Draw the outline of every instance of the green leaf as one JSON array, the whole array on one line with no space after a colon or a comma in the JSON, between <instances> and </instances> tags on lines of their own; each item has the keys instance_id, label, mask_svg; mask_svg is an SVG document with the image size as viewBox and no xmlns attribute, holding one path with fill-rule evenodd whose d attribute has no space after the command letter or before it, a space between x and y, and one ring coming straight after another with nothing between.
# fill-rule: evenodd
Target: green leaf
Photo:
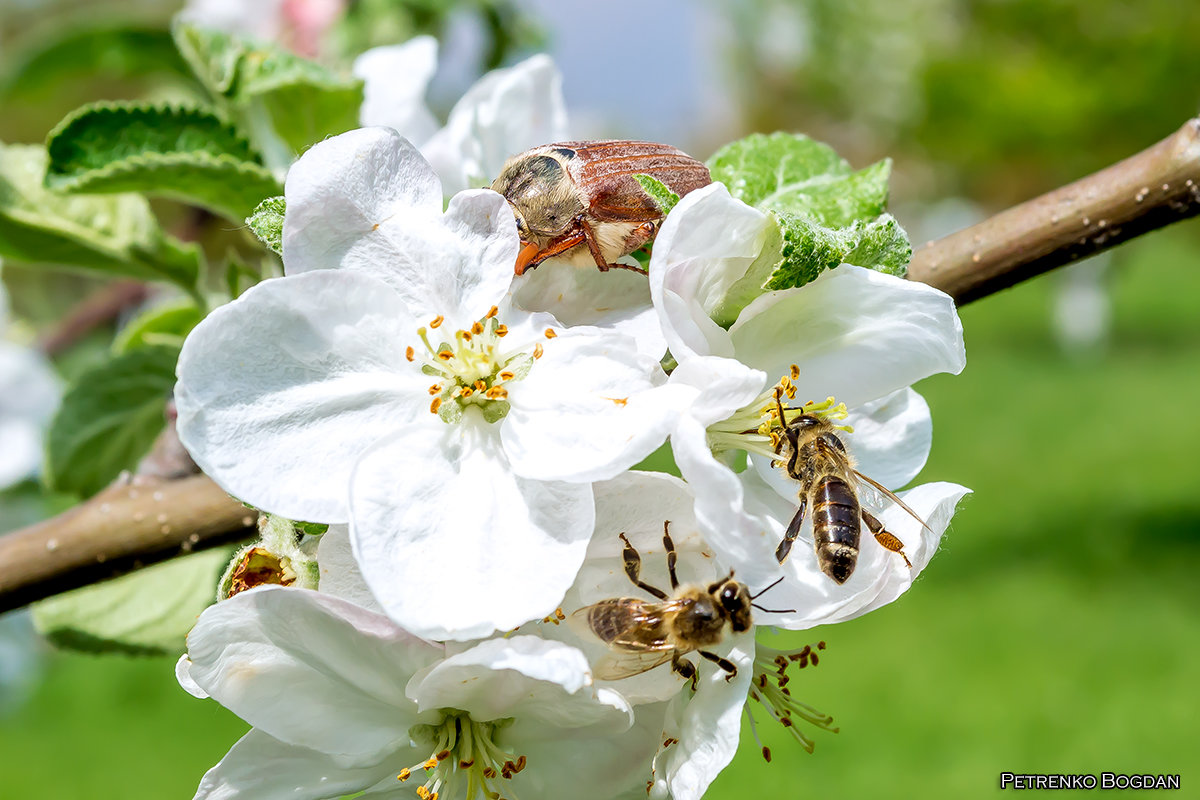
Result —
<instances>
[{"instance_id":1,"label":"green leaf","mask_svg":"<svg viewBox=\"0 0 1200 800\"><path fill-rule=\"evenodd\" d=\"M140 192L168 197L203 207L240 223L264 197L280 193L281 186L264 166L247 141L228 123L204 108L138 103L97 103L78 109L61 122L47 137L49 160L45 182L50 189L74 193Z\"/></svg>"},{"instance_id":2,"label":"green leaf","mask_svg":"<svg viewBox=\"0 0 1200 800\"><path fill-rule=\"evenodd\" d=\"M903 277L911 252L908 238L894 218L885 214L872 221L855 221L845 228L826 227L810 218L773 210L776 228L764 243L762 251L743 276L732 284L711 315L718 324L729 327L748 304L766 290L780 290L802 286L816 278L824 270L848 263Z\"/></svg>"},{"instance_id":3,"label":"green leaf","mask_svg":"<svg viewBox=\"0 0 1200 800\"><path fill-rule=\"evenodd\" d=\"M51 488L89 496L104 488L125 469L132 469L149 448L165 424L164 409L175 382L175 365L181 348L177 345L148 345L112 356L108 361L83 372L66 393L48 432L45 480Z\"/></svg>"},{"instance_id":4,"label":"green leaf","mask_svg":"<svg viewBox=\"0 0 1200 800\"><path fill-rule=\"evenodd\" d=\"M182 298L146 310L126 324L114 341L112 347L113 352L118 354L127 353L138 348L154 345L170 345L178 348L192 328L203 319L203 313L191 299Z\"/></svg>"},{"instance_id":5,"label":"green leaf","mask_svg":"<svg viewBox=\"0 0 1200 800\"><path fill-rule=\"evenodd\" d=\"M39 602L33 606L34 623L39 631L57 647L92 653L116 653L128 655L177 655L185 650L185 638L201 612L215 601L216 584L232 553L233 548L217 548L158 564L119 578L70 592Z\"/></svg>"},{"instance_id":6,"label":"green leaf","mask_svg":"<svg viewBox=\"0 0 1200 800\"><path fill-rule=\"evenodd\" d=\"M634 177L641 187L655 202L664 216L680 201L680 196L674 192L661 181L648 174L636 174Z\"/></svg>"},{"instance_id":7,"label":"green leaf","mask_svg":"<svg viewBox=\"0 0 1200 800\"><path fill-rule=\"evenodd\" d=\"M252 215L245 221L258 239L278 255L282 255L282 231L286 202L284 196L274 196L262 201L255 209Z\"/></svg>"},{"instance_id":8,"label":"green leaf","mask_svg":"<svg viewBox=\"0 0 1200 800\"><path fill-rule=\"evenodd\" d=\"M145 198L132 194L97 196L60 195L45 189L46 152L39 146L0 145L0 256L22 261L53 263L152 280L168 279L192 291L200 268L200 252L196 246L183 244L162 232Z\"/></svg>"},{"instance_id":9,"label":"green leaf","mask_svg":"<svg viewBox=\"0 0 1200 800\"><path fill-rule=\"evenodd\" d=\"M827 226L844 227L856 220L875 218L886 209L891 162L884 160L857 172L829 146L798 134L776 133L769 135L755 134L725 146L707 161L713 180L725 183L733 196L755 207L811 217Z\"/></svg>"},{"instance_id":10,"label":"green leaf","mask_svg":"<svg viewBox=\"0 0 1200 800\"><path fill-rule=\"evenodd\" d=\"M299 533L312 536L317 536L322 535L328 531L329 524L298 521L294 521L294 527Z\"/></svg>"},{"instance_id":11,"label":"green leaf","mask_svg":"<svg viewBox=\"0 0 1200 800\"><path fill-rule=\"evenodd\" d=\"M358 127L358 112L363 99L362 80L339 74L321 65L295 55L277 45L251 41L226 34L177 23L173 31L180 50L199 78L214 96L226 98L234 110L240 113L258 141L264 140L272 132L297 153L316 142ZM258 117L265 114L272 131L264 130Z\"/></svg>"},{"instance_id":12,"label":"green leaf","mask_svg":"<svg viewBox=\"0 0 1200 800\"><path fill-rule=\"evenodd\" d=\"M22 44L19 51L9 58L10 68L0 80L0 103L44 102L65 84L77 84L89 79L102 78L110 83L142 80L155 73L189 78L188 69L167 32L134 20L110 21L85 20L82 24L56 25L34 41Z\"/></svg>"}]
</instances>

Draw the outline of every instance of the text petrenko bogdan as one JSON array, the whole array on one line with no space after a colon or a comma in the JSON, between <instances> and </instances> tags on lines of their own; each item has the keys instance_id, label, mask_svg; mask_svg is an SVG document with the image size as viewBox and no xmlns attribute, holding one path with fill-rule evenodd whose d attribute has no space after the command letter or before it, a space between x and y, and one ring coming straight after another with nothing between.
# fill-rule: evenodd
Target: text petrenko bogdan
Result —
<instances>
[{"instance_id":1,"label":"text petrenko bogdan","mask_svg":"<svg viewBox=\"0 0 1200 800\"><path fill-rule=\"evenodd\" d=\"M1179 790L1181 783L1179 774L1131 774L1104 772L1096 774L1020 774L1003 771L1000 775L1000 788L1017 790L1112 789Z\"/></svg>"}]
</instances>

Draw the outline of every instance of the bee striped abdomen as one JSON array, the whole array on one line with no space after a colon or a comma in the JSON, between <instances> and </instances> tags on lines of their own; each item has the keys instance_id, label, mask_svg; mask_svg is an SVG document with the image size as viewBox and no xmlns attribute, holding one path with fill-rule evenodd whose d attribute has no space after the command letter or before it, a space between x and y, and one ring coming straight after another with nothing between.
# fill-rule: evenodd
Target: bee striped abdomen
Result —
<instances>
[{"instance_id":1,"label":"bee striped abdomen","mask_svg":"<svg viewBox=\"0 0 1200 800\"><path fill-rule=\"evenodd\" d=\"M833 475L827 475L817 480L813 490L813 537L819 564L823 572L840 585L853 573L859 550L861 509L856 494L851 486L841 478Z\"/></svg>"}]
</instances>

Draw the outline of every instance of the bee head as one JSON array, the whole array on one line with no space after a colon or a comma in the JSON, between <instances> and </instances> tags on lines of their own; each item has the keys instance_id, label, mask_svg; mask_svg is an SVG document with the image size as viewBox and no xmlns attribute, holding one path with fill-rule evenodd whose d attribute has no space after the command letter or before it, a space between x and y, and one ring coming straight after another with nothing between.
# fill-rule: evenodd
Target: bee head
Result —
<instances>
[{"instance_id":1,"label":"bee head","mask_svg":"<svg viewBox=\"0 0 1200 800\"><path fill-rule=\"evenodd\" d=\"M751 600L747 586L733 579L732 574L724 580L715 584L709 589L711 593L729 617L732 629L736 634L751 629Z\"/></svg>"}]
</instances>

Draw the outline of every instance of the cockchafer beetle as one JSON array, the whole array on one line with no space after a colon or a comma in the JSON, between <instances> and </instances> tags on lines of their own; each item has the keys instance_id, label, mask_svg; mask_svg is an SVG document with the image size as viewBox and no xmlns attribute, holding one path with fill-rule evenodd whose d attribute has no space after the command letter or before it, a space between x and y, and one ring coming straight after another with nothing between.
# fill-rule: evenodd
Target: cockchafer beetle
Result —
<instances>
[{"instance_id":1,"label":"cockchafer beetle","mask_svg":"<svg viewBox=\"0 0 1200 800\"><path fill-rule=\"evenodd\" d=\"M521 245L514 271L519 275L552 257L560 257L578 265L594 263L602 272L612 268L641 269L616 262L654 239L664 215L658 205L642 188L634 176L641 174L651 175L681 197L712 182L707 167L671 145L625 140L562 142L538 146L508 159L491 188L506 197L515 214Z\"/></svg>"}]
</instances>

